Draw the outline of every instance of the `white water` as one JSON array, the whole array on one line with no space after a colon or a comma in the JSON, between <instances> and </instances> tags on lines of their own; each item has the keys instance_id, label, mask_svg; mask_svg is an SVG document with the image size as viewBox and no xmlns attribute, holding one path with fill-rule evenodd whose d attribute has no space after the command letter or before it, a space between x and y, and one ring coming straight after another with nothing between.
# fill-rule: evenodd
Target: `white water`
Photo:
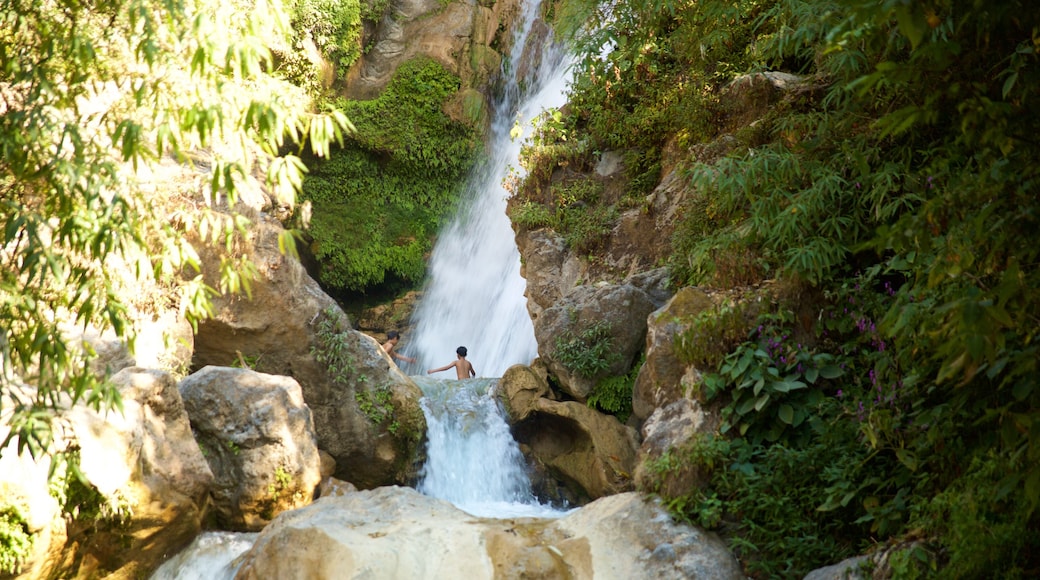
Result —
<instances>
[{"instance_id":1,"label":"white water","mask_svg":"<svg viewBox=\"0 0 1040 580\"><path fill-rule=\"evenodd\" d=\"M199 536L183 551L164 563L151 575L151 580L232 580L240 565L238 558L252 547L258 534L251 533L216 532L205 532Z\"/></svg>"},{"instance_id":2,"label":"white water","mask_svg":"<svg viewBox=\"0 0 1040 580\"><path fill-rule=\"evenodd\" d=\"M520 517L558 517L564 513L550 506L539 504L532 491L523 456L511 434L496 400L491 394L498 380L480 378L463 380L414 377L425 394L422 404L427 419L428 457L421 474L422 479L417 489L424 494L446 500L472 515L497 518Z\"/></svg>"},{"instance_id":3,"label":"white water","mask_svg":"<svg viewBox=\"0 0 1040 580\"><path fill-rule=\"evenodd\" d=\"M507 70L503 93L493 108L488 160L477 168L471 176L457 216L440 234L430 260L426 289L413 317L413 329L402 345L403 352L418 358L417 364L403 368L407 373L422 374L427 369L442 366L454 360L457 346L467 346L468 357L479 377L500 377L512 364L529 364L537 355L533 326L526 307L525 282L520 275L520 259L506 210L507 192L502 183L514 167L523 175L518 163L522 142L531 131L531 120L545 109L562 106L566 101L570 58L561 50L547 43L540 47L527 47L535 54L541 54L541 65L533 67L528 79L518 79ZM539 9L539 1L524 4L523 24L518 30L509 60L513 71L517 70ZM510 137L510 132L516 122L525 132L515 140ZM521 94L521 86L527 86L526 94Z\"/></svg>"},{"instance_id":4,"label":"white water","mask_svg":"<svg viewBox=\"0 0 1040 580\"><path fill-rule=\"evenodd\" d=\"M543 46L529 46L528 37L539 11L539 1L526 4L523 24L518 31L509 60L515 72L525 50L542 57L526 80L509 73L505 89L493 111L489 159L471 175L463 205L455 219L439 237L431 258L426 290L416 311L409 346L421 369L439 367L455 359L456 346L466 346L478 377L500 377L512 364L528 364L537 354L537 345L524 294L525 282L520 273L520 259L506 210L507 193L502 181L518 166L521 147L532 127L531 121L545 110L565 104L570 60L547 40ZM532 492L524 458L509 430L502 410L492 393L498 379L428 379L415 377L424 394L423 406L428 426L427 458L418 491L448 501L471 514L486 517L542 516L557 517L564 512L539 504ZM515 139L510 135L515 125L524 131ZM527 94L521 94L520 86L528 87Z\"/></svg>"}]
</instances>

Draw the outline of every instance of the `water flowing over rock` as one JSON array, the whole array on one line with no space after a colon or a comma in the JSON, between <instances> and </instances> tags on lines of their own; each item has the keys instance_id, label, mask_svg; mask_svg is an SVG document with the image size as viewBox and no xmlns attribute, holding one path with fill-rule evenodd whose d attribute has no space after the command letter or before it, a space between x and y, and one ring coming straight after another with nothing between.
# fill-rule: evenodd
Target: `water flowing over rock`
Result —
<instances>
[{"instance_id":1,"label":"water flowing over rock","mask_svg":"<svg viewBox=\"0 0 1040 580\"><path fill-rule=\"evenodd\" d=\"M561 389L579 401L584 402L595 387L597 380L605 376L627 374L645 341L647 316L653 309L653 302L645 291L628 284L606 285L582 286L575 289L551 307L545 310L535 323L535 331L540 355L546 362L551 373L559 379ZM579 337L597 324L607 324L611 344L609 365L604 371L588 376L574 372L557 357L557 341Z\"/></svg>"},{"instance_id":2,"label":"water flowing over rock","mask_svg":"<svg viewBox=\"0 0 1040 580\"><path fill-rule=\"evenodd\" d=\"M212 495L216 519L224 529L236 531L257 531L280 512L305 505L313 499L315 490L321 480L320 464L311 412L305 404L298 383L289 377L267 375L249 370L209 366L182 380L179 387L192 427L216 478Z\"/></svg>"},{"instance_id":3,"label":"water flowing over rock","mask_svg":"<svg viewBox=\"0 0 1040 580\"><path fill-rule=\"evenodd\" d=\"M17 455L13 442L0 459L0 498L25 507L30 531L37 533L33 554L23 568L20 578L64 577L140 577L167 555L183 546L199 533L214 477L191 433L188 418L172 376L162 371L128 368L111 377L123 398L123 410L100 414L80 404L65 414L64 441L57 442L60 449L66 441L78 446L81 470L89 484L101 494L94 499L78 497L84 510L88 501L103 502L99 516L63 517L57 501L47 493L49 460L36 462L25 455Z\"/></svg>"},{"instance_id":4,"label":"water flowing over rock","mask_svg":"<svg viewBox=\"0 0 1040 580\"><path fill-rule=\"evenodd\" d=\"M247 552L236 578L243 580L266 578L292 579L353 578L495 579L524 578L594 578L601 580L645 578L670 579L741 579L736 561L717 537L692 527L674 524L659 505L634 492L603 499L557 520L534 518L490 519L473 517L441 500L429 498L407 488L387 487L323 499L308 507L282 514L260 533L253 548Z\"/></svg>"}]
</instances>

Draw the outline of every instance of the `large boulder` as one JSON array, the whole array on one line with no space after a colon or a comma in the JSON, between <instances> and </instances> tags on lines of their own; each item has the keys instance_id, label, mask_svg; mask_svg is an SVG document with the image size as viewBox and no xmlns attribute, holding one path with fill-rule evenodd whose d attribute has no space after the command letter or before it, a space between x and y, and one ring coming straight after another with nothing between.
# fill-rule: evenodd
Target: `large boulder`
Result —
<instances>
[{"instance_id":1,"label":"large boulder","mask_svg":"<svg viewBox=\"0 0 1040 580\"><path fill-rule=\"evenodd\" d=\"M551 307L571 290L577 286L584 275L585 269L582 262L567 249L564 239L547 228L519 233L516 238L519 250L523 256L521 272L526 281L525 295L527 299L527 307L533 321L537 321L543 311Z\"/></svg>"},{"instance_id":2,"label":"large boulder","mask_svg":"<svg viewBox=\"0 0 1040 580\"><path fill-rule=\"evenodd\" d=\"M592 286L581 286L573 290L551 307L545 310L535 323L535 332L540 357L545 361L552 375L558 379L561 390L580 402L584 402L592 392L598 381L607 376L624 375L628 373L638 355L643 349L647 327L647 316L654 309L653 302L646 292L630 284L603 284ZM605 326L610 349L602 355L607 357L607 368L601 372L585 373L574 371L557 347L576 341L580 342L599 325Z\"/></svg>"},{"instance_id":3,"label":"large boulder","mask_svg":"<svg viewBox=\"0 0 1040 580\"><path fill-rule=\"evenodd\" d=\"M302 389L304 400L311 409L319 448L331 454L336 463L335 477L365 488L410 481L414 476L414 464L426 423L419 404L422 394L412 380L402 373L374 339L352 329L346 315L307 272L299 261L280 252L277 239L284 229L276 222L260 218L246 243L259 276L252 284L251 297L226 295L215 298L215 317L199 323L194 362L196 368L207 366L248 366L262 373L294 377ZM215 280L220 248L204 245L201 250L207 280Z\"/></svg>"},{"instance_id":4,"label":"large boulder","mask_svg":"<svg viewBox=\"0 0 1040 580\"><path fill-rule=\"evenodd\" d=\"M263 578L298 579L346 577L448 579L465 578L471 580L513 578L549 579L562 578L595 578L599 580L630 580L634 578L681 579L742 579L738 562L715 535L673 522L660 505L632 492L606 498L556 520L536 518L492 519L472 517L444 501L424 496L409 488L386 487L322 499L305 508L282 514L258 535L255 545L245 554L236 578L247 580Z\"/></svg>"},{"instance_id":5,"label":"large boulder","mask_svg":"<svg viewBox=\"0 0 1040 580\"><path fill-rule=\"evenodd\" d=\"M677 337L694 323L696 316L714 306L710 296L695 287L684 287L663 307L649 315L647 321L646 344L646 358L637 376L633 391L633 415L641 421L646 419L657 409L683 398L690 398L700 379L699 370L683 363L678 356L675 346Z\"/></svg>"},{"instance_id":6,"label":"large boulder","mask_svg":"<svg viewBox=\"0 0 1040 580\"><path fill-rule=\"evenodd\" d=\"M19 506L25 517L25 529L33 534L33 554L23 563L20 578L64 577L98 577L129 578L146 577L167 554L177 551L199 533L206 512L213 475L191 433L189 421L172 375L162 371L127 368L111 377L122 398L122 411L99 412L80 404L64 412L56 448L73 450L85 483L59 462L55 476L49 480L50 458L33 459L18 453L12 442L0 458L0 503ZM61 504L46 492L56 484L76 509L73 513L63 514ZM0 435L6 435L7 422L3 420Z\"/></svg>"},{"instance_id":7,"label":"large boulder","mask_svg":"<svg viewBox=\"0 0 1040 580\"><path fill-rule=\"evenodd\" d=\"M311 503L321 479L321 467L310 409L305 405L299 383L288 377L262 374L246 369L208 366L182 380L179 387L196 438L214 474L213 505L217 522L223 530L254 531L261 529L278 513Z\"/></svg>"},{"instance_id":8,"label":"large boulder","mask_svg":"<svg viewBox=\"0 0 1040 580\"><path fill-rule=\"evenodd\" d=\"M510 420L513 434L525 455L535 465L537 478L534 485L545 495L580 504L605 496L632 490L632 474L636 464L638 444L635 430L619 422L615 417L603 414L583 404L572 401L553 401L546 397L550 392L544 375L529 367L514 365L500 379L497 391ZM565 489L559 490L541 479L560 482Z\"/></svg>"}]
</instances>

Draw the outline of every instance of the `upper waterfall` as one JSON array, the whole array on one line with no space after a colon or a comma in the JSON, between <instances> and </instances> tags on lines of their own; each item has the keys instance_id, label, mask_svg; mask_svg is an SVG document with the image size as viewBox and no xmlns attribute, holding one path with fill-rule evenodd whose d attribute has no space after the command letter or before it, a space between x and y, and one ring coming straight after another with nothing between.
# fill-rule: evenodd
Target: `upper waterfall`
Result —
<instances>
[{"instance_id":1,"label":"upper waterfall","mask_svg":"<svg viewBox=\"0 0 1040 580\"><path fill-rule=\"evenodd\" d=\"M566 102L570 63L568 55L548 38L536 38L531 32L539 13L540 2L524 3L523 23L518 29L507 63L504 87L494 104L487 157L471 174L460 207L452 221L441 233L432 252L424 294L413 316L413 331L407 341L410 353L418 359L417 364L405 370L425 369L452 361L457 346L466 346L478 377L497 377L514 364L528 364L537 354L533 326L526 307L525 281L520 274L520 258L506 211L508 193L502 184L511 171L523 171L518 166L521 147L531 128L531 121L545 109L562 106ZM529 67L517 67L526 51L540 56L540 61ZM519 137L510 136L515 125L526 130ZM531 71L526 78L517 78L516 72L522 68Z\"/></svg>"}]
</instances>

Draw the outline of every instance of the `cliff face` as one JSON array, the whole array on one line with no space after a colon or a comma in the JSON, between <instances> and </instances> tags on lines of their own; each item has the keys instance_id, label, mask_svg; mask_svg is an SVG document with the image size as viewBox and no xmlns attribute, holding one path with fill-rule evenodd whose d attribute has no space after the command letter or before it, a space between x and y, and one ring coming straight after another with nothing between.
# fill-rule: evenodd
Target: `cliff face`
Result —
<instances>
[{"instance_id":1,"label":"cliff face","mask_svg":"<svg viewBox=\"0 0 1040 580\"><path fill-rule=\"evenodd\" d=\"M519 8L518 0L503 0L483 2L462 1L442 2L438 0L392 0L380 21L366 30L362 45L371 47L347 73L344 94L349 99L366 100L376 97L387 84L400 64L417 56L428 56L441 63L461 79L463 91L484 89L500 69L503 54L508 48L513 20Z\"/></svg>"}]
</instances>

